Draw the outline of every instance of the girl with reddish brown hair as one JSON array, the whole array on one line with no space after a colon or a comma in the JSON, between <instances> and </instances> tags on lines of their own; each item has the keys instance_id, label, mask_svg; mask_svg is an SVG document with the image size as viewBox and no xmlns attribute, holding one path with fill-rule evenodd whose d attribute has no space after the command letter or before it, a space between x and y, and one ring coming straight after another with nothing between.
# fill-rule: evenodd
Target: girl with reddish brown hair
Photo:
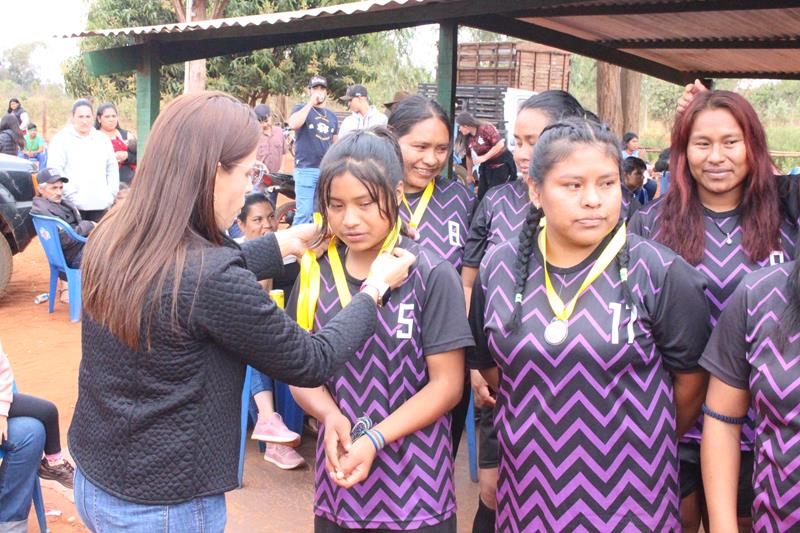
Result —
<instances>
[{"instance_id":1,"label":"girl with reddish brown hair","mask_svg":"<svg viewBox=\"0 0 800 533\"><path fill-rule=\"evenodd\" d=\"M741 95L728 91L706 91L696 95L678 118L673 128L670 161L670 188L666 195L635 214L630 221L630 231L660 242L675 251L706 276L708 284L707 294L713 327L744 275L760 268L792 259L797 230L796 222L784 211L779 194L779 180L774 175L764 129L751 105ZM700 465L699 446L703 423L699 420L697 426L686 434L680 447L681 512L684 531L697 531L701 517L706 515ZM749 524L753 495L751 478L753 462L753 428L751 422L743 427L741 445L742 453L738 492L738 514L743 527Z\"/></svg>"}]
</instances>

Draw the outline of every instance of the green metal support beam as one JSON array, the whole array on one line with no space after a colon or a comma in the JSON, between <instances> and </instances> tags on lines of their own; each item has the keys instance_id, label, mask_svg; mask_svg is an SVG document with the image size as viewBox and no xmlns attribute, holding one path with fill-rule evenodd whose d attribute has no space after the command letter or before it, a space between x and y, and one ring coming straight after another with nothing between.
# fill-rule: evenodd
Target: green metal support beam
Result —
<instances>
[{"instance_id":1,"label":"green metal support beam","mask_svg":"<svg viewBox=\"0 0 800 533\"><path fill-rule=\"evenodd\" d=\"M141 49L141 59L136 70L137 135L137 143L139 158L144 153L151 127L159 112L160 106L160 63L152 45L148 44Z\"/></svg>"},{"instance_id":2,"label":"green metal support beam","mask_svg":"<svg viewBox=\"0 0 800 533\"><path fill-rule=\"evenodd\" d=\"M439 34L437 76L437 100L448 114L452 124L454 120L456 87L457 81L457 58L458 36L458 22L448 21L440 23ZM452 177L452 164L446 164L446 177Z\"/></svg>"}]
</instances>

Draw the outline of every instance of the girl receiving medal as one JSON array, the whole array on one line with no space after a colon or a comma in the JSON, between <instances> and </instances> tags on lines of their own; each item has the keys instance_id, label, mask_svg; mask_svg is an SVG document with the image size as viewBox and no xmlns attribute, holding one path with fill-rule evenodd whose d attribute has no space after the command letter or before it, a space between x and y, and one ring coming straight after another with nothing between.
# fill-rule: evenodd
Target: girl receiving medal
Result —
<instances>
[{"instance_id":1,"label":"girl receiving medal","mask_svg":"<svg viewBox=\"0 0 800 533\"><path fill-rule=\"evenodd\" d=\"M477 345L469 360L498 392L495 417L500 457L497 497L497 531L618 531L622 530L661 531L680 529L677 437L691 425L698 412L706 379L697 362L709 332L703 277L678 256L661 245L627 234L624 222L620 221L621 199L619 142L607 126L584 119L569 119L547 127L536 144L529 168L532 206L517 241L496 245L483 259L472 295L470 318Z\"/></svg>"},{"instance_id":2,"label":"girl receiving medal","mask_svg":"<svg viewBox=\"0 0 800 533\"><path fill-rule=\"evenodd\" d=\"M301 325L314 331L332 320L349 302L351 294L360 290L379 292L383 298L377 333L357 349L356 355L323 386L313 389L292 388L294 396L304 410L322 422L316 454L315 533L334 533L366 529L372 531L411 530L423 533L456 533L450 411L463 395L464 349L474 344L466 318L463 294L457 273L451 264L402 235L398 210L403 191L403 169L399 145L386 128L379 128L354 132L335 144L322 161L317 196L323 224L333 235L326 255L316 261L310 253L302 259L300 282L289 301L289 310L296 313ZM404 284L388 293L385 287L375 285L368 276L369 264L383 251L416 255L417 261Z\"/></svg>"}]
</instances>

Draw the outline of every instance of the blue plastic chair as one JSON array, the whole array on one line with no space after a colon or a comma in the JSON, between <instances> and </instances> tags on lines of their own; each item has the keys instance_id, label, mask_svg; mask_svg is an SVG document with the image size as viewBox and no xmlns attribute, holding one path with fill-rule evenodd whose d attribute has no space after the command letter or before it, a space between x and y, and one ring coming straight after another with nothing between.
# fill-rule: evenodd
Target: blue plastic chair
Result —
<instances>
[{"instance_id":1,"label":"blue plastic chair","mask_svg":"<svg viewBox=\"0 0 800 533\"><path fill-rule=\"evenodd\" d=\"M54 313L54 303L57 296L57 288L59 272L63 272L67 279L70 304L70 320L75 323L81 320L81 277L80 270L69 267L63 253L59 236L59 230L64 231L71 239L83 243L87 242L87 238L79 235L64 221L55 217L32 214L32 219L41 243L45 251L50 267L49 313Z\"/></svg>"},{"instance_id":2,"label":"blue plastic chair","mask_svg":"<svg viewBox=\"0 0 800 533\"><path fill-rule=\"evenodd\" d=\"M49 533L49 529L47 528L46 517L40 481L37 475L34 482L33 499L33 503L36 514L39 527L41 533ZM17 392L16 383L12 383L12 392ZM1 448L0 451L0 459L2 459L5 453Z\"/></svg>"}]
</instances>

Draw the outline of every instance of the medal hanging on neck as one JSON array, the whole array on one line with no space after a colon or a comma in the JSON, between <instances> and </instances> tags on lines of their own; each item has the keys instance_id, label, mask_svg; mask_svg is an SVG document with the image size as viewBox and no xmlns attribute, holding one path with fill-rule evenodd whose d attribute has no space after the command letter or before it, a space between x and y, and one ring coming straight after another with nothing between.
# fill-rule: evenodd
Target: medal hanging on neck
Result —
<instances>
[{"instance_id":1,"label":"medal hanging on neck","mask_svg":"<svg viewBox=\"0 0 800 533\"><path fill-rule=\"evenodd\" d=\"M426 187L415 210L412 211L404 193L403 196L402 201L408 212L410 217L409 226L415 229L418 227L422 219L434 192L436 179L434 177Z\"/></svg>"},{"instance_id":2,"label":"medal hanging on neck","mask_svg":"<svg viewBox=\"0 0 800 533\"><path fill-rule=\"evenodd\" d=\"M321 276L319 263L313 250L308 250L303 255L300 266L300 281L297 304L297 322L305 330L312 331L316 306L319 297ZM343 265L339 256L337 246L337 240L334 236L330 240L327 253L342 309L350 303L351 297ZM396 246L399 239L402 222L399 217L394 226L383 242L379 253L390 252ZM314 213L314 223L321 224L321 217L320 213Z\"/></svg>"},{"instance_id":3,"label":"medal hanging on neck","mask_svg":"<svg viewBox=\"0 0 800 533\"><path fill-rule=\"evenodd\" d=\"M542 226L538 238L538 243L542 256L547 298L555 317L545 328L544 335L545 341L549 344L555 346L562 344L567 338L569 333L568 322L575 308L578 299L612 262L626 242L626 225L622 223L604 249L586 276L577 292L566 305L555 290L550 279L547 266L546 237L546 221L542 218ZM627 272L621 272L621 276L627 279Z\"/></svg>"},{"instance_id":4,"label":"medal hanging on neck","mask_svg":"<svg viewBox=\"0 0 800 533\"><path fill-rule=\"evenodd\" d=\"M732 245L733 242L731 236L730 232L725 231L717 221L713 218L711 218L712 223L713 223L721 234L725 236L725 243L728 245Z\"/></svg>"}]
</instances>

